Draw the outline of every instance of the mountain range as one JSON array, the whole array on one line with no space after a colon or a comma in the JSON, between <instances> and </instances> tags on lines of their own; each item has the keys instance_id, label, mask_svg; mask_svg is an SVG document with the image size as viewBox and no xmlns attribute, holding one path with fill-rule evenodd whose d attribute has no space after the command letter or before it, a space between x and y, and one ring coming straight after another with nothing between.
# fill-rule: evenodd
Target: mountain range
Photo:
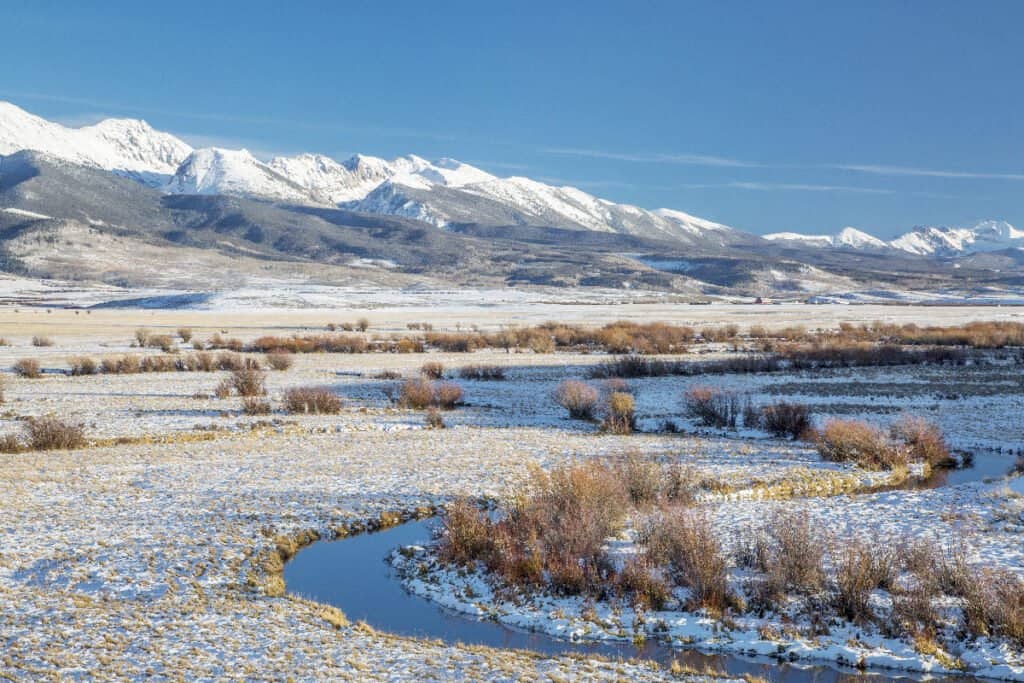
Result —
<instances>
[{"instance_id":1,"label":"mountain range","mask_svg":"<svg viewBox=\"0 0 1024 683\"><path fill-rule=\"evenodd\" d=\"M31 232L85 230L145 241L153 246L204 249L263 259L323 264L390 263L388 273L477 277L501 282L662 288L705 293L777 291L818 292L834 287L873 286L881 281L912 289L965 278L948 267L967 268L971 282L999 282L1024 265L1024 232L1002 221L983 221L969 228L920 226L888 242L848 226L835 235L806 235L790 232L757 236L673 209L647 209L606 200L569 186L557 186L522 177L500 177L453 159L427 160L412 154L389 160L359 154L341 162L318 153L261 160L244 149L196 148L137 119L112 119L74 129L38 117L0 101L0 243L6 264L42 274L55 260L25 237Z\"/></svg>"}]
</instances>

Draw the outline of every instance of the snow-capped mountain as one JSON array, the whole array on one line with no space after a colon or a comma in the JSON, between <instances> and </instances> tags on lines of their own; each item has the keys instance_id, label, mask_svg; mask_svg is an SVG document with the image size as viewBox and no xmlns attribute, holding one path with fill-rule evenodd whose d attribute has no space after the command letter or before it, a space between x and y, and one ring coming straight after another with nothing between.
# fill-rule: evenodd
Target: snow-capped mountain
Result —
<instances>
[{"instance_id":1,"label":"snow-capped mountain","mask_svg":"<svg viewBox=\"0 0 1024 683\"><path fill-rule=\"evenodd\" d=\"M144 121L129 119L108 119L94 125L77 128L66 127L31 114L10 103L0 101L0 155L8 155L21 150L39 151L65 161L116 172L153 184L174 173L180 164L193 151L189 145L172 135L155 130Z\"/></svg>"},{"instance_id":2,"label":"snow-capped mountain","mask_svg":"<svg viewBox=\"0 0 1024 683\"><path fill-rule=\"evenodd\" d=\"M303 154L295 157L275 157L268 164L271 168L306 189L315 197L324 198L334 204L361 200L385 181L393 180L404 185L421 189L437 185L453 187L492 180L496 177L476 168L451 159L441 159L433 163L412 154L389 161L371 156L357 155L341 163L323 155Z\"/></svg>"},{"instance_id":3,"label":"snow-capped mountain","mask_svg":"<svg viewBox=\"0 0 1024 683\"><path fill-rule=\"evenodd\" d=\"M807 235L790 232L775 233L762 236L766 240L784 243L798 244L804 246L820 248L884 249L888 246L885 242L853 227L847 227L834 235Z\"/></svg>"},{"instance_id":4,"label":"snow-capped mountain","mask_svg":"<svg viewBox=\"0 0 1024 683\"><path fill-rule=\"evenodd\" d=\"M232 195L283 202L304 203L315 203L315 199L308 190L257 159L246 150L228 150L217 148L204 148L192 152L182 163L168 183L159 189L169 194Z\"/></svg>"},{"instance_id":5,"label":"snow-capped mountain","mask_svg":"<svg viewBox=\"0 0 1024 683\"><path fill-rule=\"evenodd\" d=\"M981 252L995 251L1013 248L1024 248L1024 231L1015 228L1005 221L988 220L980 222L971 228L919 226L891 242L892 247L914 254L928 256L953 256Z\"/></svg>"}]
</instances>

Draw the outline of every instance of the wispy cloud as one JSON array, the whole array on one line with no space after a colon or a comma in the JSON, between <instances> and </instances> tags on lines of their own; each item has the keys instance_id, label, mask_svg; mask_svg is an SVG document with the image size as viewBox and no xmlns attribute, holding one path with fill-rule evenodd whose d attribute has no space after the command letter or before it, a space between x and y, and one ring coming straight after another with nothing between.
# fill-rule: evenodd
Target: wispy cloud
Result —
<instances>
[{"instance_id":1,"label":"wispy cloud","mask_svg":"<svg viewBox=\"0 0 1024 683\"><path fill-rule=\"evenodd\" d=\"M543 153L566 156L584 157L643 163L653 163L725 167L759 168L763 165L758 163L710 155L694 154L659 153L625 153L590 149L555 147L546 147L539 150Z\"/></svg>"},{"instance_id":2,"label":"wispy cloud","mask_svg":"<svg viewBox=\"0 0 1024 683\"><path fill-rule=\"evenodd\" d=\"M897 176L910 176L961 179L991 179L1024 181L1024 173L968 172L917 168L913 167L861 164L833 164L825 167L841 170L878 175Z\"/></svg>"},{"instance_id":3,"label":"wispy cloud","mask_svg":"<svg viewBox=\"0 0 1024 683\"><path fill-rule=\"evenodd\" d=\"M840 192L874 194L897 194L894 190L878 188L870 188L854 186L819 184L791 183L759 182L747 182L735 181L726 183L685 184L681 187L689 189L737 189L759 191L795 191L818 192Z\"/></svg>"}]
</instances>

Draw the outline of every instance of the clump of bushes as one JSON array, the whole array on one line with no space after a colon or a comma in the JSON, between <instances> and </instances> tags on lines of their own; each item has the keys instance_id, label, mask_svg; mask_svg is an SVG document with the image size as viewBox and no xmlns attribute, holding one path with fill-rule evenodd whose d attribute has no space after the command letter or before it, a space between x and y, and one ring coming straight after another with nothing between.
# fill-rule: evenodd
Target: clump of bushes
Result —
<instances>
[{"instance_id":1,"label":"clump of bushes","mask_svg":"<svg viewBox=\"0 0 1024 683\"><path fill-rule=\"evenodd\" d=\"M46 347L53 346L54 342L51 338L44 336L33 336L31 342L33 346L38 347Z\"/></svg>"},{"instance_id":2,"label":"clump of bushes","mask_svg":"<svg viewBox=\"0 0 1024 683\"><path fill-rule=\"evenodd\" d=\"M604 414L601 425L601 430L606 433L619 434L630 434L636 429L635 406L635 400L632 394L624 391L614 391L608 396L604 410Z\"/></svg>"},{"instance_id":3,"label":"clump of bushes","mask_svg":"<svg viewBox=\"0 0 1024 683\"><path fill-rule=\"evenodd\" d=\"M341 411L342 403L339 397L330 389L323 387L298 387L287 390L284 395L284 404L287 411L291 413L316 414L335 414Z\"/></svg>"},{"instance_id":4,"label":"clump of bushes","mask_svg":"<svg viewBox=\"0 0 1024 683\"><path fill-rule=\"evenodd\" d=\"M249 368L243 368L232 371L229 380L231 386L238 395L244 397L251 397L262 396L266 394L265 381L266 376L262 371Z\"/></svg>"},{"instance_id":5,"label":"clump of bushes","mask_svg":"<svg viewBox=\"0 0 1024 683\"><path fill-rule=\"evenodd\" d=\"M177 333L183 342L187 344L190 343L193 337L193 332L191 328L185 327L178 327Z\"/></svg>"},{"instance_id":6,"label":"clump of bushes","mask_svg":"<svg viewBox=\"0 0 1024 683\"><path fill-rule=\"evenodd\" d=\"M253 396L243 398L242 405L242 412L248 415L269 415L272 411L272 407L270 403L264 399Z\"/></svg>"},{"instance_id":7,"label":"clump of bushes","mask_svg":"<svg viewBox=\"0 0 1024 683\"><path fill-rule=\"evenodd\" d=\"M81 425L67 423L55 417L48 417L29 418L25 423L25 435L27 446L30 450L50 450L79 448L85 444L84 431Z\"/></svg>"},{"instance_id":8,"label":"clump of bushes","mask_svg":"<svg viewBox=\"0 0 1024 683\"><path fill-rule=\"evenodd\" d=\"M444 410L453 410L461 400L464 392L460 386L452 382L443 382L431 381L422 377L405 381L400 385L397 402L400 407L422 410L432 407Z\"/></svg>"},{"instance_id":9,"label":"clump of bushes","mask_svg":"<svg viewBox=\"0 0 1024 683\"><path fill-rule=\"evenodd\" d=\"M274 370L279 371L285 371L291 368L293 364L293 360L291 354L283 351L275 351L267 354L265 358L268 366Z\"/></svg>"},{"instance_id":10,"label":"clump of bushes","mask_svg":"<svg viewBox=\"0 0 1024 683\"><path fill-rule=\"evenodd\" d=\"M906 451L893 443L884 431L863 421L853 420L829 419L815 437L818 451L823 459L836 462L850 462L866 469L876 470L893 469L906 466L908 461Z\"/></svg>"},{"instance_id":11,"label":"clump of bushes","mask_svg":"<svg viewBox=\"0 0 1024 683\"><path fill-rule=\"evenodd\" d=\"M475 364L461 367L458 372L460 378L466 380L493 381L504 380L506 377L506 370L502 366Z\"/></svg>"},{"instance_id":12,"label":"clump of bushes","mask_svg":"<svg viewBox=\"0 0 1024 683\"><path fill-rule=\"evenodd\" d=\"M97 363L93 359L83 356L69 359L70 373L73 376L92 375L97 373L98 369Z\"/></svg>"},{"instance_id":13,"label":"clump of bushes","mask_svg":"<svg viewBox=\"0 0 1024 683\"><path fill-rule=\"evenodd\" d=\"M812 428L811 415L811 409L804 404L780 401L761 408L758 418L758 427L778 437L800 438L809 433Z\"/></svg>"},{"instance_id":14,"label":"clump of bushes","mask_svg":"<svg viewBox=\"0 0 1024 683\"><path fill-rule=\"evenodd\" d=\"M435 361L428 361L421 366L420 370L420 374L427 379L438 380L443 379L444 375L444 367L442 363Z\"/></svg>"},{"instance_id":15,"label":"clump of bushes","mask_svg":"<svg viewBox=\"0 0 1024 683\"><path fill-rule=\"evenodd\" d=\"M599 399L599 392L595 388L584 382L577 380L565 380L559 384L554 393L555 402L568 411L570 419L585 420L593 420Z\"/></svg>"},{"instance_id":16,"label":"clump of bushes","mask_svg":"<svg viewBox=\"0 0 1024 683\"><path fill-rule=\"evenodd\" d=\"M26 378L33 379L41 377L42 373L39 362L35 359L26 358L16 361L13 367L13 371L19 376Z\"/></svg>"},{"instance_id":17,"label":"clump of bushes","mask_svg":"<svg viewBox=\"0 0 1024 683\"><path fill-rule=\"evenodd\" d=\"M683 405L686 416L696 420L703 426L719 428L735 428L742 411L742 403L739 395L734 392L722 390L706 386L695 386L686 391L683 397Z\"/></svg>"},{"instance_id":18,"label":"clump of bushes","mask_svg":"<svg viewBox=\"0 0 1024 683\"><path fill-rule=\"evenodd\" d=\"M925 419L917 416L905 415L890 426L890 433L892 438L906 445L909 460L916 462L925 462L932 466L948 466L953 462L942 432L941 428Z\"/></svg>"},{"instance_id":19,"label":"clump of bushes","mask_svg":"<svg viewBox=\"0 0 1024 683\"><path fill-rule=\"evenodd\" d=\"M667 566L674 582L689 589L690 593L689 609L708 609L721 615L735 600L728 587L728 569L727 558L708 518L694 510L678 509L657 517L644 532L642 538L648 560L657 566Z\"/></svg>"}]
</instances>

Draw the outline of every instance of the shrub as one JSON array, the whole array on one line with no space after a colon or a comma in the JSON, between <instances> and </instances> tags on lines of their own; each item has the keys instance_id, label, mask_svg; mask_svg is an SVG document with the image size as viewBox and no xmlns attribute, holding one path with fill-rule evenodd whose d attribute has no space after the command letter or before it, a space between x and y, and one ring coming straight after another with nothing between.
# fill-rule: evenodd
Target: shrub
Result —
<instances>
[{"instance_id":1,"label":"shrub","mask_svg":"<svg viewBox=\"0 0 1024 683\"><path fill-rule=\"evenodd\" d=\"M739 397L736 393L705 386L696 386L689 389L683 396L684 412L688 417L695 419L705 426L720 428L728 427L735 428L741 412L741 402Z\"/></svg>"},{"instance_id":2,"label":"shrub","mask_svg":"<svg viewBox=\"0 0 1024 683\"><path fill-rule=\"evenodd\" d=\"M427 380L423 378L405 380L400 386L399 392L398 405L403 408L420 409L425 409L431 405L433 398L433 393L431 383Z\"/></svg>"},{"instance_id":3,"label":"shrub","mask_svg":"<svg viewBox=\"0 0 1024 683\"><path fill-rule=\"evenodd\" d=\"M443 516L439 546L439 556L443 562L466 566L470 566L479 561L489 559L494 550L492 526L485 512L465 499L460 499L448 505Z\"/></svg>"},{"instance_id":4,"label":"shrub","mask_svg":"<svg viewBox=\"0 0 1024 683\"><path fill-rule=\"evenodd\" d=\"M239 353L225 352L217 354L216 361L216 365L220 370L231 371L236 371L246 369L246 361Z\"/></svg>"},{"instance_id":5,"label":"shrub","mask_svg":"<svg viewBox=\"0 0 1024 683\"><path fill-rule=\"evenodd\" d=\"M21 377L33 379L41 377L42 372L38 361L34 359L21 359L16 361L13 367L14 372Z\"/></svg>"},{"instance_id":6,"label":"shrub","mask_svg":"<svg viewBox=\"0 0 1024 683\"><path fill-rule=\"evenodd\" d=\"M614 467L617 475L623 483L632 504L639 507L654 505L661 499L665 486L663 482L664 476L662 467L657 463L634 454L629 454L619 462L615 463Z\"/></svg>"},{"instance_id":7,"label":"shrub","mask_svg":"<svg viewBox=\"0 0 1024 683\"><path fill-rule=\"evenodd\" d=\"M51 338L44 336L34 336L31 341L32 345L36 347L47 347L52 346L54 342Z\"/></svg>"},{"instance_id":8,"label":"shrub","mask_svg":"<svg viewBox=\"0 0 1024 683\"><path fill-rule=\"evenodd\" d=\"M795 439L801 437L811 429L811 411L808 405L781 401L762 408L758 421L759 426L766 431L776 436Z\"/></svg>"},{"instance_id":9,"label":"shrub","mask_svg":"<svg viewBox=\"0 0 1024 683\"><path fill-rule=\"evenodd\" d=\"M150 335L151 334L149 330L145 328L137 328L134 333L135 339L138 346L142 347L146 345Z\"/></svg>"},{"instance_id":10,"label":"shrub","mask_svg":"<svg viewBox=\"0 0 1024 683\"><path fill-rule=\"evenodd\" d=\"M447 427L440 412L436 407L427 408L424 418L425 427L429 429L443 429Z\"/></svg>"},{"instance_id":11,"label":"shrub","mask_svg":"<svg viewBox=\"0 0 1024 683\"><path fill-rule=\"evenodd\" d=\"M676 510L659 517L644 531L643 540L649 561L657 565L667 565L674 582L690 590L689 609L707 609L722 613L733 600L728 589L727 560L711 523L707 517L692 510Z\"/></svg>"},{"instance_id":12,"label":"shrub","mask_svg":"<svg viewBox=\"0 0 1024 683\"><path fill-rule=\"evenodd\" d=\"M598 391L590 385L578 380L565 380L559 384L554 395L555 400L559 405L567 410L571 419L586 420L593 420L599 397Z\"/></svg>"},{"instance_id":13,"label":"shrub","mask_svg":"<svg viewBox=\"0 0 1024 683\"><path fill-rule=\"evenodd\" d=\"M190 343L193 337L193 332L191 328L185 327L180 327L177 331L178 336L180 337L183 342L187 344Z\"/></svg>"},{"instance_id":14,"label":"shrub","mask_svg":"<svg viewBox=\"0 0 1024 683\"><path fill-rule=\"evenodd\" d=\"M603 432L617 434L629 434L633 432L636 426L634 397L630 394L625 392L613 392L608 397L601 426Z\"/></svg>"},{"instance_id":15,"label":"shrub","mask_svg":"<svg viewBox=\"0 0 1024 683\"><path fill-rule=\"evenodd\" d=\"M907 454L905 450L893 445L883 431L863 421L830 419L816 436L816 443L819 453L823 459L838 462L852 462L866 469L880 470L905 466L907 462Z\"/></svg>"},{"instance_id":16,"label":"shrub","mask_svg":"<svg viewBox=\"0 0 1024 683\"><path fill-rule=\"evenodd\" d=\"M262 396L266 394L265 383L265 375L262 371L246 368L232 371L230 378L232 388L237 392L239 396L246 397Z\"/></svg>"},{"instance_id":17,"label":"shrub","mask_svg":"<svg viewBox=\"0 0 1024 683\"><path fill-rule=\"evenodd\" d=\"M458 372L460 378L467 380L491 381L504 380L506 377L506 371L504 367L493 365L468 365L460 368Z\"/></svg>"},{"instance_id":18,"label":"shrub","mask_svg":"<svg viewBox=\"0 0 1024 683\"><path fill-rule=\"evenodd\" d=\"M396 370L382 370L371 376L375 379L380 379L391 380L400 379L402 376L400 372Z\"/></svg>"},{"instance_id":19,"label":"shrub","mask_svg":"<svg viewBox=\"0 0 1024 683\"><path fill-rule=\"evenodd\" d=\"M428 361L421 366L420 370L420 374L429 379L442 379L444 375L444 367L442 363L435 361Z\"/></svg>"},{"instance_id":20,"label":"shrub","mask_svg":"<svg viewBox=\"0 0 1024 683\"><path fill-rule=\"evenodd\" d=\"M1019 647L1024 647L1024 581L1010 570L984 568L979 572L975 573L974 580L969 583L964 599L964 620L967 631L976 636L999 636L1009 639Z\"/></svg>"},{"instance_id":21,"label":"shrub","mask_svg":"<svg viewBox=\"0 0 1024 683\"><path fill-rule=\"evenodd\" d=\"M432 389L432 405L443 410L453 410L461 400L463 396L463 391L460 386L452 382L438 382L433 384Z\"/></svg>"},{"instance_id":22,"label":"shrub","mask_svg":"<svg viewBox=\"0 0 1024 683\"><path fill-rule=\"evenodd\" d=\"M889 428L892 437L906 444L908 457L911 461L920 462L925 462L933 466L951 464L952 460L941 429L936 425L921 417L907 415L902 417Z\"/></svg>"},{"instance_id":23,"label":"shrub","mask_svg":"<svg viewBox=\"0 0 1024 683\"><path fill-rule=\"evenodd\" d=\"M267 353L265 358L269 367L277 371L285 371L291 368L293 364L293 360L290 353L279 351Z\"/></svg>"},{"instance_id":24,"label":"shrub","mask_svg":"<svg viewBox=\"0 0 1024 683\"><path fill-rule=\"evenodd\" d=\"M767 574L767 588L770 595L776 596L791 592L809 595L819 591L824 587L825 579L824 561L827 550L827 540L814 529L806 512L785 512L774 515L769 522L767 529L768 545L766 549L768 565L764 568Z\"/></svg>"},{"instance_id":25,"label":"shrub","mask_svg":"<svg viewBox=\"0 0 1024 683\"><path fill-rule=\"evenodd\" d=\"M98 369L96 362L92 359L84 356L73 358L69 360L70 372L72 376L91 375L96 374Z\"/></svg>"},{"instance_id":26,"label":"shrub","mask_svg":"<svg viewBox=\"0 0 1024 683\"><path fill-rule=\"evenodd\" d=\"M332 391L326 387L297 387L287 390L284 394L284 401L285 409L290 413L302 413L316 415L332 415L341 412L341 399Z\"/></svg>"},{"instance_id":27,"label":"shrub","mask_svg":"<svg viewBox=\"0 0 1024 683\"><path fill-rule=\"evenodd\" d=\"M225 399L231 395L233 387L232 383L230 379L222 379L217 385L214 390L214 395L220 399Z\"/></svg>"},{"instance_id":28,"label":"shrub","mask_svg":"<svg viewBox=\"0 0 1024 683\"><path fill-rule=\"evenodd\" d=\"M367 318L363 317L357 320L355 324L355 328L361 332L365 332L370 326L370 322Z\"/></svg>"},{"instance_id":29,"label":"shrub","mask_svg":"<svg viewBox=\"0 0 1024 683\"><path fill-rule=\"evenodd\" d=\"M670 588L663 579L655 576L649 563L645 558L635 558L627 561L617 578L615 586L620 596L630 598L635 609L648 609L659 610L663 608L671 594Z\"/></svg>"},{"instance_id":30,"label":"shrub","mask_svg":"<svg viewBox=\"0 0 1024 683\"><path fill-rule=\"evenodd\" d=\"M29 418L25 424L28 447L33 450L75 449L85 444L83 428L79 425L73 425L62 421L54 417L42 417L40 418Z\"/></svg>"},{"instance_id":31,"label":"shrub","mask_svg":"<svg viewBox=\"0 0 1024 683\"><path fill-rule=\"evenodd\" d=\"M250 415L266 415L272 412L271 404L267 401L257 397L252 396L243 398L242 405L242 409L245 414Z\"/></svg>"},{"instance_id":32,"label":"shrub","mask_svg":"<svg viewBox=\"0 0 1024 683\"><path fill-rule=\"evenodd\" d=\"M146 342L146 346L153 348L160 348L164 353L169 353L175 350L176 346L172 337L166 334L160 335L150 335Z\"/></svg>"},{"instance_id":33,"label":"shrub","mask_svg":"<svg viewBox=\"0 0 1024 683\"><path fill-rule=\"evenodd\" d=\"M899 557L894 550L879 543L868 544L858 539L851 539L845 543L835 563L836 593L833 602L834 607L841 616L856 623L862 623L873 619L875 615L870 607L870 596L873 590L880 588L891 590L900 571Z\"/></svg>"}]
</instances>

